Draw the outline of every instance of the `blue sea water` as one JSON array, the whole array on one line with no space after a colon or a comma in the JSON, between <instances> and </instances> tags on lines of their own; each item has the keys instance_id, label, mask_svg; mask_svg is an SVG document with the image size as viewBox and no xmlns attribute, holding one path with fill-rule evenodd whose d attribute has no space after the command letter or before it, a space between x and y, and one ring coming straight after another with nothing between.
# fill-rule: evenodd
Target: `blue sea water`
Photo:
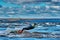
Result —
<instances>
[{"instance_id":1,"label":"blue sea water","mask_svg":"<svg viewBox=\"0 0 60 40\"><path fill-rule=\"evenodd\" d=\"M19 5L8 3L2 1L4 0L0 0L0 4L2 7L21 7ZM7 5L8 5L9 6L7 6Z\"/></svg>"},{"instance_id":2,"label":"blue sea water","mask_svg":"<svg viewBox=\"0 0 60 40\"><path fill-rule=\"evenodd\" d=\"M0 37L0 40L60 40L60 38L39 38L41 39L33 38L12 38Z\"/></svg>"}]
</instances>

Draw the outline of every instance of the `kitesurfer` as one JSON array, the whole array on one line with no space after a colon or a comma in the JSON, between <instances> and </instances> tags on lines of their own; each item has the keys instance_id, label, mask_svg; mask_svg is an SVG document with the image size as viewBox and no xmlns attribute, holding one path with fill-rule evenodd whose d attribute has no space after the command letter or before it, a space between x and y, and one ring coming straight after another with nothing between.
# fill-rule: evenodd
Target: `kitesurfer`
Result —
<instances>
[{"instance_id":1,"label":"kitesurfer","mask_svg":"<svg viewBox=\"0 0 60 40\"><path fill-rule=\"evenodd\" d=\"M30 26L23 28L22 30L14 31L9 32L11 33L15 33L19 34L23 33L24 30L30 30L35 28L37 24L35 23L31 24L28 25Z\"/></svg>"},{"instance_id":2,"label":"kitesurfer","mask_svg":"<svg viewBox=\"0 0 60 40\"><path fill-rule=\"evenodd\" d=\"M30 30L35 28L37 24L35 23L31 24L27 27L25 28L23 28L23 29L18 31L18 33L23 33L24 30Z\"/></svg>"}]
</instances>

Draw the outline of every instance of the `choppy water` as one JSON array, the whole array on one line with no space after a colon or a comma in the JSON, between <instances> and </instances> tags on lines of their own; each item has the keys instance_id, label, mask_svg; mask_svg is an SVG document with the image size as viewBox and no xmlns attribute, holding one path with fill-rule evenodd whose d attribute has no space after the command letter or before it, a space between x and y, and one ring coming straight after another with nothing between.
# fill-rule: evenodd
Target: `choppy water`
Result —
<instances>
[{"instance_id":1,"label":"choppy water","mask_svg":"<svg viewBox=\"0 0 60 40\"><path fill-rule=\"evenodd\" d=\"M27 31L32 32L50 32L57 33L55 32L59 33L60 31L60 26L56 26L48 27L39 26L34 29L30 30ZM4 37L0 37L0 40L60 40L60 38L14 38ZM6 30L6 28L0 28L1 32L3 30Z\"/></svg>"}]
</instances>

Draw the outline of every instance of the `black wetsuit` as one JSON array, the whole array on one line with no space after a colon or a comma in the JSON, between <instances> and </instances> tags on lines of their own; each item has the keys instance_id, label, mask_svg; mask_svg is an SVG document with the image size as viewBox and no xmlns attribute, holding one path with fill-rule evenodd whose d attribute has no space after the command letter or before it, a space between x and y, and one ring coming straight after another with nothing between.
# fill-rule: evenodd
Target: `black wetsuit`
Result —
<instances>
[{"instance_id":1,"label":"black wetsuit","mask_svg":"<svg viewBox=\"0 0 60 40\"><path fill-rule=\"evenodd\" d=\"M24 30L28 30L33 29L36 27L31 25L30 26L22 29L22 32Z\"/></svg>"}]
</instances>

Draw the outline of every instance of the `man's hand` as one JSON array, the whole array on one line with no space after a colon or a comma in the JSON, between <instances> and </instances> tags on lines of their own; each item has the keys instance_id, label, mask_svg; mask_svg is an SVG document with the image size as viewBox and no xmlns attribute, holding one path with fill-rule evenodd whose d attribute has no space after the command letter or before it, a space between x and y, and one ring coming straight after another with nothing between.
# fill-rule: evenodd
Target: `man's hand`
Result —
<instances>
[{"instance_id":1,"label":"man's hand","mask_svg":"<svg viewBox=\"0 0 60 40\"><path fill-rule=\"evenodd\" d=\"M18 34L22 34L23 32L23 30L18 30L17 32Z\"/></svg>"}]
</instances>

